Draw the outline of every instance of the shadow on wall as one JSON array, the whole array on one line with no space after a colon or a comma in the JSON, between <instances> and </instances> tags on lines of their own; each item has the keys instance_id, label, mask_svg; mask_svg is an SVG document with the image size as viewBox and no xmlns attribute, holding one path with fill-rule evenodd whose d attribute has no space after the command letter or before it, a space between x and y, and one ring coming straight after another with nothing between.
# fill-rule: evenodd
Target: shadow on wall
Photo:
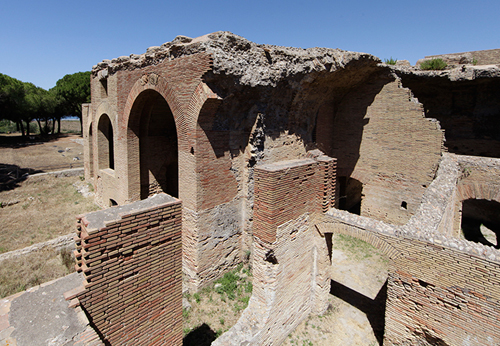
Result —
<instances>
[{"instance_id":1,"label":"shadow on wall","mask_svg":"<svg viewBox=\"0 0 500 346\"><path fill-rule=\"evenodd\" d=\"M365 126L369 123L370 119L366 117L368 107L374 102L375 98L381 91L386 84L392 81L391 77L386 75L377 73L359 87L354 89L344 97L335 112L330 119L324 119L322 123L318 122L318 129L332 127L332 132L323 135L317 134L318 144L325 148L325 155L338 158L337 169L338 176L343 176L350 177L361 155L360 150L361 143ZM327 123L331 122L331 126Z\"/></svg>"},{"instance_id":2,"label":"shadow on wall","mask_svg":"<svg viewBox=\"0 0 500 346\"><path fill-rule=\"evenodd\" d=\"M139 169L140 183L140 198L144 199L156 193L164 192L178 198L178 147L176 126L172 112L166 100L157 92L152 90L146 90L139 95L133 105L129 122L128 140L129 144L129 157L135 157L138 153L140 165Z\"/></svg>"},{"instance_id":3,"label":"shadow on wall","mask_svg":"<svg viewBox=\"0 0 500 346\"><path fill-rule=\"evenodd\" d=\"M341 299L347 303L355 307L364 313L365 313L379 344L382 346L383 342L385 323L385 308L387 297L387 279L381 288L376 297L372 299L338 282L331 280L331 285L330 294L331 294Z\"/></svg>"},{"instance_id":4,"label":"shadow on wall","mask_svg":"<svg viewBox=\"0 0 500 346\"><path fill-rule=\"evenodd\" d=\"M461 155L468 155L492 157L500 157L500 100L497 95L500 91L500 81L493 79L453 82L446 77L442 78L430 78L404 74L400 76L404 86L410 88L415 96L424 105L426 117L439 119L441 128L445 130L446 144L449 152Z\"/></svg>"}]
</instances>

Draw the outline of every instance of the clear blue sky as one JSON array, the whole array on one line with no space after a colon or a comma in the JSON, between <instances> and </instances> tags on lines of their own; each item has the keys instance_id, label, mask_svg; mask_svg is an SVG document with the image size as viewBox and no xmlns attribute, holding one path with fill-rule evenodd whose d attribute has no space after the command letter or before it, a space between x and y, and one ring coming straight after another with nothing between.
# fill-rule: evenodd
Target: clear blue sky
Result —
<instances>
[{"instance_id":1,"label":"clear blue sky","mask_svg":"<svg viewBox=\"0 0 500 346\"><path fill-rule=\"evenodd\" d=\"M148 47L160 45L179 35L194 37L221 30L230 31L258 43L307 48L316 46L342 49L370 53L382 59L388 58L407 59L413 64L426 55L500 48L500 0L446 0L400 1L336 0L283 1L265 0L242 1L146 0L141 1L47 0L0 0L0 72L21 80L48 89L66 74L89 70L98 62L124 55L144 53Z\"/></svg>"}]
</instances>

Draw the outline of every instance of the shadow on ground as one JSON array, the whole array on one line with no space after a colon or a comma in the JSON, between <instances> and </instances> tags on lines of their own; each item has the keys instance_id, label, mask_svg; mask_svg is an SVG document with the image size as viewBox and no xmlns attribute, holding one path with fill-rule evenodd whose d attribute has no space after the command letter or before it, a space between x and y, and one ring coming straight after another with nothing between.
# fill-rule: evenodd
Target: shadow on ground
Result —
<instances>
[{"instance_id":1,"label":"shadow on ground","mask_svg":"<svg viewBox=\"0 0 500 346\"><path fill-rule=\"evenodd\" d=\"M19 186L19 183L23 181L31 174L40 173L44 171L27 168L22 168L16 165L0 163L0 192L10 190L15 188Z\"/></svg>"},{"instance_id":2,"label":"shadow on ground","mask_svg":"<svg viewBox=\"0 0 500 346\"><path fill-rule=\"evenodd\" d=\"M63 133L65 134L43 135L32 135L28 136L16 135L0 135L0 147L7 148L12 148L16 149L33 145L55 141L62 138L74 135L75 134L69 134Z\"/></svg>"},{"instance_id":3,"label":"shadow on ground","mask_svg":"<svg viewBox=\"0 0 500 346\"><path fill-rule=\"evenodd\" d=\"M368 320L378 341L379 345L383 345L383 340L385 325L385 308L387 297L387 279L381 288L376 297L372 299L338 282L331 280L331 285L330 294L331 294L341 299L347 303L355 307L366 314Z\"/></svg>"},{"instance_id":4,"label":"shadow on ground","mask_svg":"<svg viewBox=\"0 0 500 346\"><path fill-rule=\"evenodd\" d=\"M183 342L183 346L209 346L217 338L216 333L205 323L194 329L188 334L184 337Z\"/></svg>"}]
</instances>

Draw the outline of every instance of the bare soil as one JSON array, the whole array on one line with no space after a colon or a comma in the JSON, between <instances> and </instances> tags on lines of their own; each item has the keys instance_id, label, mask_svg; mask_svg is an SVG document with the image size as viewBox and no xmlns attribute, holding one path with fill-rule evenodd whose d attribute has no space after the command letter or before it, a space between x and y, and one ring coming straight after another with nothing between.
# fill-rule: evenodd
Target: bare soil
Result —
<instances>
[{"instance_id":1,"label":"bare soil","mask_svg":"<svg viewBox=\"0 0 500 346\"><path fill-rule=\"evenodd\" d=\"M322 316L311 316L300 324L294 332L290 334L283 344L287 346L301 346L318 345L322 346L353 345L373 346L382 344L383 335L386 294L386 285L388 266L387 258L370 245L357 239L341 235L334 235L333 241L331 275L332 280L331 285L330 306L327 312Z\"/></svg>"},{"instance_id":2,"label":"bare soil","mask_svg":"<svg viewBox=\"0 0 500 346\"><path fill-rule=\"evenodd\" d=\"M26 177L25 173L36 171L50 171L59 168L69 168L73 163L72 155L80 155L79 166L83 161L83 146L78 142L79 136L67 135L52 138L45 142L28 142L20 140L20 136L0 136L0 181L9 183L0 184L0 253L11 251L56 238L56 237L73 233L76 215L100 209L91 197L83 197L77 189L87 184L82 177L56 177L48 175ZM49 249L35 252L21 258L5 260L0 263L0 298L67 274L73 270L73 264L68 254ZM19 174L16 178L16 169Z\"/></svg>"}]
</instances>

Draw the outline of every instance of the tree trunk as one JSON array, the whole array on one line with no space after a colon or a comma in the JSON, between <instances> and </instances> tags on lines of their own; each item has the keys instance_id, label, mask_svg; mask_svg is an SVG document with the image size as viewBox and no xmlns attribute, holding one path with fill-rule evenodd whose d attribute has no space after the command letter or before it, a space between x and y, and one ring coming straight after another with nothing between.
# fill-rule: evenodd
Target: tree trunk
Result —
<instances>
[{"instance_id":1,"label":"tree trunk","mask_svg":"<svg viewBox=\"0 0 500 346\"><path fill-rule=\"evenodd\" d=\"M19 126L22 134L22 138L23 137L25 136L25 132L24 127L21 119L20 121L19 119L18 124L18 128Z\"/></svg>"},{"instance_id":2,"label":"tree trunk","mask_svg":"<svg viewBox=\"0 0 500 346\"><path fill-rule=\"evenodd\" d=\"M26 120L26 126L27 124L26 131L26 135L29 136L30 134L30 120Z\"/></svg>"},{"instance_id":3,"label":"tree trunk","mask_svg":"<svg viewBox=\"0 0 500 346\"><path fill-rule=\"evenodd\" d=\"M61 120L60 116L57 120L58 124L58 129L57 133L60 134L61 132Z\"/></svg>"},{"instance_id":4,"label":"tree trunk","mask_svg":"<svg viewBox=\"0 0 500 346\"><path fill-rule=\"evenodd\" d=\"M44 133L44 131L42 127L41 123L39 119L36 119L37 122L39 126L40 135L43 135Z\"/></svg>"}]
</instances>

